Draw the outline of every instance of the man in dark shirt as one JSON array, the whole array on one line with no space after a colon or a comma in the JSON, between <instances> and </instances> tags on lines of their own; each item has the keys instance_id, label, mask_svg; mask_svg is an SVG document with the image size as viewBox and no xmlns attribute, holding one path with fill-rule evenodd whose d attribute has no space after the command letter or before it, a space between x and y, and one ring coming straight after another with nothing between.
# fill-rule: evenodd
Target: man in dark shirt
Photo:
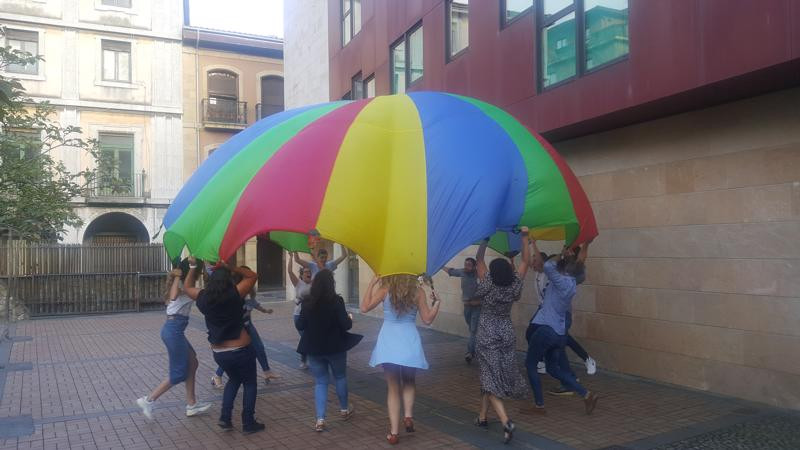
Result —
<instances>
[{"instance_id":1,"label":"man in dark shirt","mask_svg":"<svg viewBox=\"0 0 800 450\"><path fill-rule=\"evenodd\" d=\"M445 267L444 270L451 277L461 277L462 300L464 308L464 318L469 330L470 335L466 354L465 355L465 360L469 365L474 357L476 337L481 308L480 299L476 297L477 285L477 280L476 263L475 259L470 257L465 259L463 269L456 269Z\"/></svg>"}]
</instances>

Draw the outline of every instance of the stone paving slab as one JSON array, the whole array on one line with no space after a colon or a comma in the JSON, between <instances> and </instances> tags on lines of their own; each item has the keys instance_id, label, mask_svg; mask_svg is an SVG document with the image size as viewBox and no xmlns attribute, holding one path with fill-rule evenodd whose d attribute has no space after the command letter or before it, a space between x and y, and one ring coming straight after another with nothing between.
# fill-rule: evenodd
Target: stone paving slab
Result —
<instances>
[{"instance_id":1,"label":"stone paving slab","mask_svg":"<svg viewBox=\"0 0 800 450\"><path fill-rule=\"evenodd\" d=\"M297 368L299 361L294 351L298 337L291 320L291 303L274 303L275 314L253 316L270 357L270 366L283 378L259 389L256 414L267 426L267 431L244 437L239 431L223 432L215 425L223 392L213 389L209 381L215 367L206 339L202 316L194 315L186 335L199 354L197 397L214 403L209 415L187 418L184 412L184 386L175 387L159 399L152 422L146 420L134 405L135 399L149 392L167 373L167 357L159 335L164 313L148 313L42 319L18 323L10 328L12 338L0 346L0 448L31 449L84 448L88 449L217 448L384 448L388 421L385 409L385 385L380 369L367 366L381 321L357 315L354 329L366 337L349 355L349 388L356 415L350 422L337 421L334 389L329 392L329 430L321 434L313 432L313 378ZM465 339L419 327L431 369L419 373L415 414L418 432L401 436L402 448L608 448L631 449L660 448L798 448L799 414L609 373L581 377L587 386L602 395L594 416L585 416L581 400L573 397L546 397L547 417L526 417L517 413L530 399L508 402L506 406L519 429L511 446L501 445L502 426L490 411L490 430L481 430L471 425L479 404L478 367L464 364ZM234 426L238 426L240 395L234 413ZM544 376L545 389L555 387L555 382Z\"/></svg>"}]
</instances>

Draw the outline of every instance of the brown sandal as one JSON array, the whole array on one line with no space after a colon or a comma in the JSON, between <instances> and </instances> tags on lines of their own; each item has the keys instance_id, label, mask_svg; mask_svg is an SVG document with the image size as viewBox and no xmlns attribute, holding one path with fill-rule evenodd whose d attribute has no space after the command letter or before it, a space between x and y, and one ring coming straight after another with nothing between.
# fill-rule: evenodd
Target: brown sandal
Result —
<instances>
[{"instance_id":1,"label":"brown sandal","mask_svg":"<svg viewBox=\"0 0 800 450\"><path fill-rule=\"evenodd\" d=\"M404 420L404 424L406 431L410 433L415 431L413 418L409 417L405 417Z\"/></svg>"},{"instance_id":2,"label":"brown sandal","mask_svg":"<svg viewBox=\"0 0 800 450\"><path fill-rule=\"evenodd\" d=\"M391 445L395 445L399 443L399 434L392 434L390 433L386 438L388 443Z\"/></svg>"}]
</instances>

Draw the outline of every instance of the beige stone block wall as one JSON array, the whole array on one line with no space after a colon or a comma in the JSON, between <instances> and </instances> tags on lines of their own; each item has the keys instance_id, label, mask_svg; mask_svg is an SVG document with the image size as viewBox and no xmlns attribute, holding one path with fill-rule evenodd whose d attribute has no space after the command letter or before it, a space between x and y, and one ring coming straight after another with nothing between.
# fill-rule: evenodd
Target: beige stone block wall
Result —
<instances>
[{"instance_id":1,"label":"beige stone block wall","mask_svg":"<svg viewBox=\"0 0 800 450\"><path fill-rule=\"evenodd\" d=\"M572 334L579 338L603 368L800 410L800 326L800 110L800 89L792 89L555 144L580 179L593 204L601 234L591 248L587 284L579 289ZM525 318L516 317L520 329Z\"/></svg>"},{"instance_id":2,"label":"beige stone block wall","mask_svg":"<svg viewBox=\"0 0 800 450\"><path fill-rule=\"evenodd\" d=\"M800 89L792 89L554 144L581 180L596 213L601 234L591 246L587 283L581 286L574 301L573 333L604 369L800 410L800 179ZM434 282L444 303L434 328L463 336L467 331L462 315L459 280L439 273ZM519 350L525 350L524 331L538 303L532 277L528 277L521 301L512 310ZM360 290L364 293L372 272L362 262ZM470 248L452 260L450 266L460 267L465 256L474 256L475 248ZM542 243L543 251L554 252L559 244Z\"/></svg>"}]
</instances>

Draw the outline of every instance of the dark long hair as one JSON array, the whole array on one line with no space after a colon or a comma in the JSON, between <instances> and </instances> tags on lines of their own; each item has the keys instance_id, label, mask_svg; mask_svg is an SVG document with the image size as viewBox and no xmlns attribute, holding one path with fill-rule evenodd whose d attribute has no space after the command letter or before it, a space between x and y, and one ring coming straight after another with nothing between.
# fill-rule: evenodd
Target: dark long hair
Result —
<instances>
[{"instance_id":1,"label":"dark long hair","mask_svg":"<svg viewBox=\"0 0 800 450\"><path fill-rule=\"evenodd\" d=\"M209 276L207 288L205 288L206 294L210 303L215 303L220 300L225 292L232 288L235 288L230 271L225 267L219 267Z\"/></svg>"},{"instance_id":2,"label":"dark long hair","mask_svg":"<svg viewBox=\"0 0 800 450\"><path fill-rule=\"evenodd\" d=\"M309 293L304 300L308 305L312 309L327 302L333 301L336 297L335 282L333 272L327 269L323 269L317 273L312 282Z\"/></svg>"},{"instance_id":3,"label":"dark long hair","mask_svg":"<svg viewBox=\"0 0 800 450\"><path fill-rule=\"evenodd\" d=\"M489 270L493 284L500 287L506 287L512 284L514 277L514 272L510 263L504 258L497 258L490 262Z\"/></svg>"}]
</instances>

